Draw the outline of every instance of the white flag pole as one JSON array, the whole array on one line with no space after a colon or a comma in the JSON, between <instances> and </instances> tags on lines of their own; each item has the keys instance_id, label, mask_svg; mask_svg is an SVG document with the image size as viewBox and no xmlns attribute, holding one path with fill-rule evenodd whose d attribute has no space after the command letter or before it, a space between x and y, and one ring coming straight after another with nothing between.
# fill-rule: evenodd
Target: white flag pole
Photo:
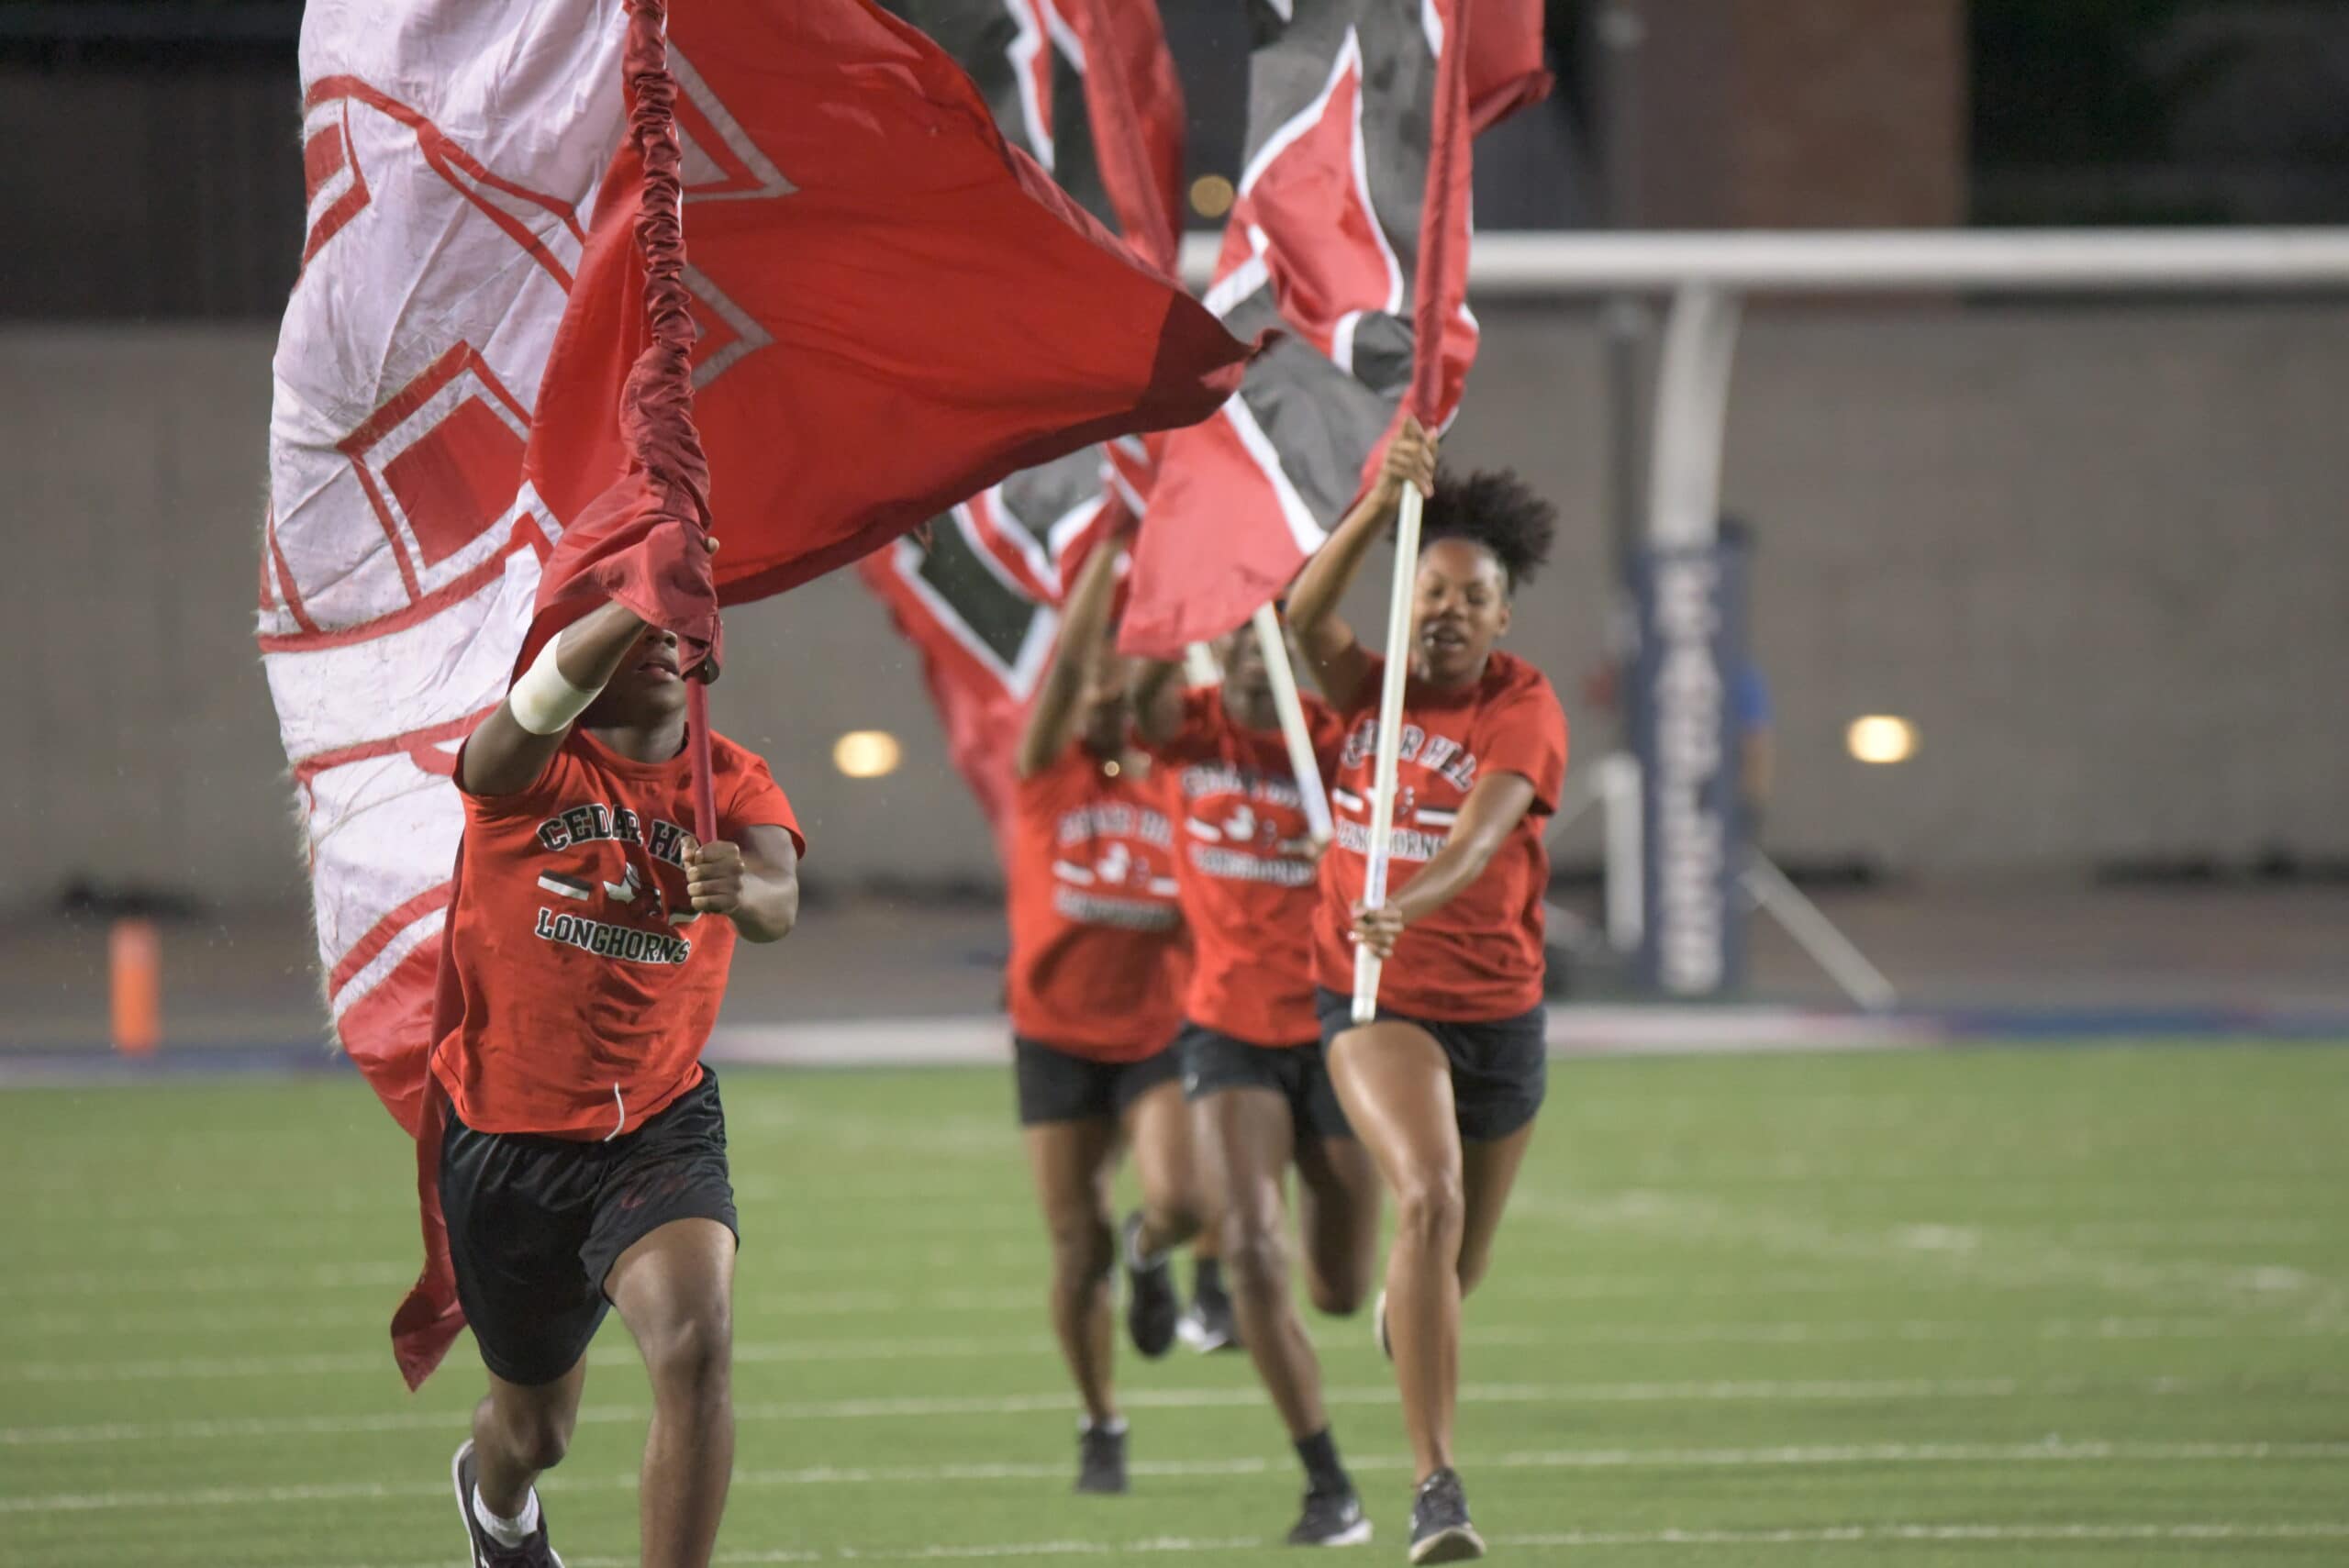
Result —
<instances>
[{"instance_id":1,"label":"white flag pole","mask_svg":"<svg viewBox=\"0 0 2349 1568\"><path fill-rule=\"evenodd\" d=\"M1371 819L1363 902L1374 909L1386 901L1402 710L1411 655L1410 621L1424 498L1416 484L1405 484L1400 500L1375 762ZM1367 947L1356 947L1352 1019L1358 1026L1375 1021L1381 962Z\"/></svg>"},{"instance_id":2,"label":"white flag pole","mask_svg":"<svg viewBox=\"0 0 2349 1568\"><path fill-rule=\"evenodd\" d=\"M1261 651L1312 841L1317 848L1330 842L1333 829L1327 794L1315 753L1281 625L1274 606L1270 603L1258 606L1252 622Z\"/></svg>"},{"instance_id":3,"label":"white flag pole","mask_svg":"<svg viewBox=\"0 0 2349 1568\"><path fill-rule=\"evenodd\" d=\"M1220 681L1221 672L1212 648L1205 642L1193 642L1186 645L1183 664L1185 684L1193 687L1201 687L1217 684Z\"/></svg>"}]
</instances>

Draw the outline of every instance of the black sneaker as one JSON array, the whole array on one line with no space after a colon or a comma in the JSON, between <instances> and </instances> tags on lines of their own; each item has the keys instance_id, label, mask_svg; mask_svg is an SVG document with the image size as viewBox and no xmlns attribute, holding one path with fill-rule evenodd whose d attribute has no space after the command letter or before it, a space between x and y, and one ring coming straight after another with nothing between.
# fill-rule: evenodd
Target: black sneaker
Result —
<instances>
[{"instance_id":1,"label":"black sneaker","mask_svg":"<svg viewBox=\"0 0 2349 1568\"><path fill-rule=\"evenodd\" d=\"M1126 1455L1127 1429L1122 1422L1114 1427L1089 1425L1079 1428L1080 1468L1074 1489L1081 1494L1122 1495L1128 1491Z\"/></svg>"},{"instance_id":2,"label":"black sneaker","mask_svg":"<svg viewBox=\"0 0 2349 1568\"><path fill-rule=\"evenodd\" d=\"M1242 1348L1234 1308L1230 1296L1219 1287L1212 1285L1198 1288L1189 1307L1181 1315L1177 1332L1184 1343L1199 1354Z\"/></svg>"},{"instance_id":3,"label":"black sneaker","mask_svg":"<svg viewBox=\"0 0 2349 1568\"><path fill-rule=\"evenodd\" d=\"M1163 1255L1153 1262L1144 1262L1136 1247L1142 1220L1139 1210L1128 1216L1121 1229L1119 1249L1128 1281L1127 1324L1131 1343L1141 1355L1153 1359L1163 1357L1174 1343L1181 1310L1169 1256Z\"/></svg>"},{"instance_id":4,"label":"black sneaker","mask_svg":"<svg viewBox=\"0 0 2349 1568\"><path fill-rule=\"evenodd\" d=\"M1290 1545L1339 1547L1368 1543L1372 1540L1373 1525L1364 1514L1357 1495L1350 1488L1341 1492L1308 1491L1305 1496L1301 1516L1286 1539Z\"/></svg>"},{"instance_id":5,"label":"black sneaker","mask_svg":"<svg viewBox=\"0 0 2349 1568\"><path fill-rule=\"evenodd\" d=\"M1418 1488L1413 1507L1409 1561L1415 1564L1443 1563L1482 1558L1486 1546L1470 1520L1460 1477L1448 1468L1436 1470Z\"/></svg>"},{"instance_id":6,"label":"black sneaker","mask_svg":"<svg viewBox=\"0 0 2349 1568\"><path fill-rule=\"evenodd\" d=\"M473 1442L469 1438L457 1450L451 1461L451 1483L467 1533L472 1568L563 1568L562 1560L550 1545L542 1500L539 1528L518 1546L507 1547L497 1541L479 1523L473 1504L479 1474Z\"/></svg>"}]
</instances>

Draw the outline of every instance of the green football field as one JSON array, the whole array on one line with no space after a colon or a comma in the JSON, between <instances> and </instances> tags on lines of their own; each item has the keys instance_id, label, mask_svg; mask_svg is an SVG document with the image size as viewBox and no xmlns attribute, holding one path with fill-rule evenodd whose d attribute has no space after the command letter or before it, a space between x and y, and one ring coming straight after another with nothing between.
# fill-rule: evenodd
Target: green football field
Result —
<instances>
[{"instance_id":1,"label":"green football field","mask_svg":"<svg viewBox=\"0 0 2349 1568\"><path fill-rule=\"evenodd\" d=\"M2345 1562L2349 1548L2349 1050L2149 1046L1928 1054L1563 1062L1488 1284L1469 1305L1459 1449L1476 1518L1502 1562L1607 1564ZM51 1565L452 1565L464 1561L445 1470L480 1379L468 1340L415 1398L393 1373L383 1329L417 1257L407 1144L359 1082L332 1077L0 1094L6 1270L0 1277L0 1563ZM1128 1498L1074 1497L1073 1404L1041 1319L1042 1247L1011 1121L1008 1072L778 1073L740 1071L725 1081L746 1234L737 1305L740 1453L721 1562L1053 1562L1132 1554L1171 1563L1278 1562L1299 1484L1283 1436L1239 1354L1122 1363L1136 1475ZM578 1441L543 1494L571 1568L634 1562L634 1468L647 1402L640 1373L616 1318L596 1345ZM1409 1473L1391 1385L1364 1322L1316 1320L1338 1430L1380 1532L1355 1561L1401 1561Z\"/></svg>"}]
</instances>

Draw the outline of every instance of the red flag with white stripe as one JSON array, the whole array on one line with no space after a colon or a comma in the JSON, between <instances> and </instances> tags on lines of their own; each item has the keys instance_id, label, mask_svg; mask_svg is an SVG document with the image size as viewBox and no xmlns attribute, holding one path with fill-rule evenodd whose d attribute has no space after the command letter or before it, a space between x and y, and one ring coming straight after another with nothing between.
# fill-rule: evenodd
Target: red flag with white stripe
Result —
<instances>
[{"instance_id":1,"label":"red flag with white stripe","mask_svg":"<svg viewBox=\"0 0 2349 1568\"><path fill-rule=\"evenodd\" d=\"M1152 481L1153 439L1127 438L1019 473L942 512L926 529L865 559L859 572L916 651L953 762L992 826L1002 827L1010 799L1013 749L1058 630L1057 610L1082 555L1120 517L1140 517ZM1081 206L1120 228L1138 252L1170 269L1176 258L1184 121L1181 94L1153 0L884 0L897 14L924 28L971 72L1007 138L1033 154Z\"/></svg>"},{"instance_id":2,"label":"red flag with white stripe","mask_svg":"<svg viewBox=\"0 0 2349 1568\"><path fill-rule=\"evenodd\" d=\"M1246 160L1207 302L1236 334L1287 331L1252 364L1240 393L1208 421L1168 436L1136 550L1132 596L1119 639L1126 651L1162 658L1229 630L1281 592L1370 479L1386 438L1407 411L1438 428L1456 411L1478 339L1465 299L1470 221L1470 141L1475 132L1547 92L1539 0L1298 0L1258 13Z\"/></svg>"}]
</instances>

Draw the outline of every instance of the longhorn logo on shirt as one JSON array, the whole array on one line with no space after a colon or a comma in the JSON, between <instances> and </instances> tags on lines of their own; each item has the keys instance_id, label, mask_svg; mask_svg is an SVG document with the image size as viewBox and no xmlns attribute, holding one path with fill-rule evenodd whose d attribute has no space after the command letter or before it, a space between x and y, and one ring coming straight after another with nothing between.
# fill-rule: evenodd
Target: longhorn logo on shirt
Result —
<instances>
[{"instance_id":1,"label":"longhorn logo on shirt","mask_svg":"<svg viewBox=\"0 0 2349 1568\"><path fill-rule=\"evenodd\" d=\"M1100 883L1114 885L1124 885L1135 873L1130 850L1124 843L1111 842L1096 861L1095 869L1097 878Z\"/></svg>"},{"instance_id":2,"label":"longhorn logo on shirt","mask_svg":"<svg viewBox=\"0 0 2349 1568\"><path fill-rule=\"evenodd\" d=\"M636 864L631 862L625 866L623 878L619 883L603 882L603 890L614 902L633 906L640 894L650 893L651 907L644 913L673 925L681 922L669 917L665 893L657 880L647 882L641 875Z\"/></svg>"}]
</instances>

